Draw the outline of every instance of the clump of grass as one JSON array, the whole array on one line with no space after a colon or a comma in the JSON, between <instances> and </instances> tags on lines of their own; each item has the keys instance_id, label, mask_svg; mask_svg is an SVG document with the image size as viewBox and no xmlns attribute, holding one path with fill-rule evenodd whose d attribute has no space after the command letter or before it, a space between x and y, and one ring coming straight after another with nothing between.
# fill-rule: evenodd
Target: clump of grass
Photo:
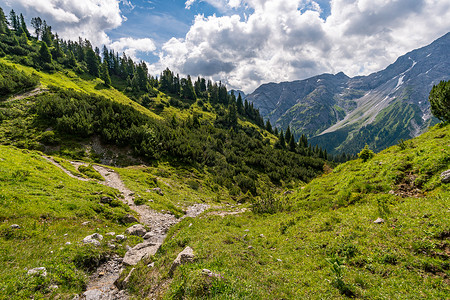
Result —
<instances>
[{"instance_id":1,"label":"clump of grass","mask_svg":"<svg viewBox=\"0 0 450 300\"><path fill-rule=\"evenodd\" d=\"M98 181L103 181L105 180L99 172L95 170L91 164L87 166L84 166L82 165L78 167L78 171L90 178L100 180Z\"/></svg>"}]
</instances>

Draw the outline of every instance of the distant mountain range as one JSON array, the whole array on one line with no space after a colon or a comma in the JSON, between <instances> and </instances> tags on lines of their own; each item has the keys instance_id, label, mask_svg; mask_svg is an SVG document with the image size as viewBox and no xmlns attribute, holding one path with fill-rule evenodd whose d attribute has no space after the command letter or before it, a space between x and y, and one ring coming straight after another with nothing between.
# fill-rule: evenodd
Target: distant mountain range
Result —
<instances>
[{"instance_id":1,"label":"distant mountain range","mask_svg":"<svg viewBox=\"0 0 450 300\"><path fill-rule=\"evenodd\" d=\"M318 145L332 153L340 152L357 153L366 143L373 149L378 151L396 143L401 139L406 139L417 136L436 120L431 116L428 95L433 85L441 81L450 79L450 32L429 45L403 55L385 69L367 76L349 77L343 73L318 75L309 79L289 82L263 84L247 97L261 113L265 119L269 118L272 124L285 129L289 125L296 138L305 133L312 143Z\"/></svg>"}]
</instances>

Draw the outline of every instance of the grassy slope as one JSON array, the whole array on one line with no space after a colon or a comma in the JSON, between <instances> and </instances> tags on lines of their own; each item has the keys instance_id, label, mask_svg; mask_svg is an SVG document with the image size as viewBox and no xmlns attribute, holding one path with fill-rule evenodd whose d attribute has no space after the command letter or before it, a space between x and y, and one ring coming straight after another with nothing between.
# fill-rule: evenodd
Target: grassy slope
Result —
<instances>
[{"instance_id":1,"label":"grassy slope","mask_svg":"<svg viewBox=\"0 0 450 300\"><path fill-rule=\"evenodd\" d=\"M288 196L295 208L281 213L259 216L249 212L239 216L209 216L198 219L186 219L172 229L164 246L154 258L157 266L153 270L141 265L133 275L131 289L136 293L146 293L151 283L162 279L168 279L168 269L171 262L187 244L195 250L197 257L195 263L182 266L175 272L166 294L166 298L182 298L194 299L199 297L252 299L346 298L345 294L368 299L445 299L450 294L449 279L450 185L440 183L439 174L450 167L450 125L442 128L435 127L425 134L400 146L394 146L378 154L368 162L352 161L337 167L332 173L319 178ZM203 267L220 274L224 279L216 279L200 274ZM416 193L416 197L400 197L391 193L400 194ZM376 225L373 221L381 216L386 223ZM412 180L420 189L420 193L408 182Z\"/></svg>"},{"instance_id":2,"label":"grassy slope","mask_svg":"<svg viewBox=\"0 0 450 300\"><path fill-rule=\"evenodd\" d=\"M6 59L0 57L0 62L11 66L15 66L18 70L23 71L27 74L37 74L40 78L41 84L45 87L51 85L57 86L62 88L73 89L77 91L82 91L88 93L92 93L103 96L117 102L130 105L137 110L157 119L161 119L161 117L154 113L146 109L130 99L119 91L113 88L105 88L102 81L98 78L91 77L87 75L79 76L74 72L66 69L52 73L41 72L33 68L13 63Z\"/></svg>"},{"instance_id":3,"label":"grassy slope","mask_svg":"<svg viewBox=\"0 0 450 300\"><path fill-rule=\"evenodd\" d=\"M86 273L81 267L84 261L88 261L90 256L100 257L109 251L104 244L112 238L105 236L103 247L91 251L89 247L80 247L81 240L86 236L95 232L103 234L110 231L122 233L126 227L118 223L118 219L130 210L116 201L117 207L99 204L100 197L107 195L114 198L117 191L94 182L83 182L69 177L59 169L42 158L40 153L0 146L0 266L0 298L21 299L31 296L39 297L43 295L53 298L55 293L67 295L81 292L87 279ZM47 267L48 275L46 279L32 278L26 275L26 268ZM126 243L132 244L136 242L132 239L117 248L119 253L124 253ZM53 292L48 287L54 283L60 287ZM10 229L11 224L19 224L21 229ZM91 222L85 226L81 224L87 221ZM65 243L71 241L71 246Z\"/></svg>"}]
</instances>

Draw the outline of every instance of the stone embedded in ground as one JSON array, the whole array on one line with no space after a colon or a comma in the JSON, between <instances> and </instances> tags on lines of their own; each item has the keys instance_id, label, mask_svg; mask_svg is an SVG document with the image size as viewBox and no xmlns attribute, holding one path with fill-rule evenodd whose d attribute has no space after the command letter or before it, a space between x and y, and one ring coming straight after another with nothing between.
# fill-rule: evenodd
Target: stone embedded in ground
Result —
<instances>
[{"instance_id":1,"label":"stone embedded in ground","mask_svg":"<svg viewBox=\"0 0 450 300\"><path fill-rule=\"evenodd\" d=\"M37 268L36 268L28 270L27 275L40 276L45 277L47 276L47 272L45 267L39 267Z\"/></svg>"},{"instance_id":2,"label":"stone embedded in ground","mask_svg":"<svg viewBox=\"0 0 450 300\"><path fill-rule=\"evenodd\" d=\"M156 236L155 235L155 234L151 232L147 232L143 237L143 239L149 239Z\"/></svg>"},{"instance_id":3,"label":"stone embedded in ground","mask_svg":"<svg viewBox=\"0 0 450 300\"><path fill-rule=\"evenodd\" d=\"M374 223L379 224L380 224L385 222L384 219L380 218L377 218L374 222Z\"/></svg>"},{"instance_id":4,"label":"stone embedded in ground","mask_svg":"<svg viewBox=\"0 0 450 300\"><path fill-rule=\"evenodd\" d=\"M219 278L223 277L219 274L211 271L212 270L206 269L202 269L202 274L206 276Z\"/></svg>"},{"instance_id":5,"label":"stone embedded in ground","mask_svg":"<svg viewBox=\"0 0 450 300\"><path fill-rule=\"evenodd\" d=\"M82 225L85 226L89 224L91 222L89 221L85 221L87 222L83 222Z\"/></svg>"},{"instance_id":6,"label":"stone embedded in ground","mask_svg":"<svg viewBox=\"0 0 450 300\"><path fill-rule=\"evenodd\" d=\"M136 224L126 229L125 233L129 235L134 235L142 237L143 236L148 232L142 224Z\"/></svg>"},{"instance_id":7,"label":"stone embedded in ground","mask_svg":"<svg viewBox=\"0 0 450 300\"><path fill-rule=\"evenodd\" d=\"M103 297L104 293L101 290L97 289L92 289L87 291L82 294L85 297L81 299L90 300L97 300L105 298Z\"/></svg>"},{"instance_id":8,"label":"stone embedded in ground","mask_svg":"<svg viewBox=\"0 0 450 300\"><path fill-rule=\"evenodd\" d=\"M112 236L115 236L115 232L109 232L104 235Z\"/></svg>"},{"instance_id":9,"label":"stone embedded in ground","mask_svg":"<svg viewBox=\"0 0 450 300\"><path fill-rule=\"evenodd\" d=\"M177 257L172 264L172 265L170 269L169 274L172 275L175 269L180 265L188 263L193 262L195 257L193 249L191 247L187 246L183 251L179 253Z\"/></svg>"},{"instance_id":10,"label":"stone embedded in ground","mask_svg":"<svg viewBox=\"0 0 450 300\"><path fill-rule=\"evenodd\" d=\"M16 224L12 224L10 227L13 229L19 229L22 227L20 225Z\"/></svg>"},{"instance_id":11,"label":"stone embedded in ground","mask_svg":"<svg viewBox=\"0 0 450 300\"><path fill-rule=\"evenodd\" d=\"M132 274L135 270L134 266L126 277L120 284L119 288L122 289L126 289L129 283L130 278Z\"/></svg>"},{"instance_id":12,"label":"stone embedded in ground","mask_svg":"<svg viewBox=\"0 0 450 300\"><path fill-rule=\"evenodd\" d=\"M134 247L128 250L125 255L123 259L124 266L125 265L135 265L145 257L147 256L154 255L157 251L161 245L162 244L145 241L145 242L138 244Z\"/></svg>"},{"instance_id":13,"label":"stone embedded in ground","mask_svg":"<svg viewBox=\"0 0 450 300\"><path fill-rule=\"evenodd\" d=\"M442 184L443 183L450 183L450 170L448 170L443 172L442 172L440 176Z\"/></svg>"},{"instance_id":14,"label":"stone embedded in ground","mask_svg":"<svg viewBox=\"0 0 450 300\"><path fill-rule=\"evenodd\" d=\"M94 233L94 234L87 236L83 239L83 243L88 244L94 244L96 246L100 246L100 242L103 238L103 236L97 233Z\"/></svg>"},{"instance_id":15,"label":"stone embedded in ground","mask_svg":"<svg viewBox=\"0 0 450 300\"><path fill-rule=\"evenodd\" d=\"M157 193L162 196L164 195L164 194L161 188L157 187L158 188L154 188L151 190Z\"/></svg>"},{"instance_id":16,"label":"stone embedded in ground","mask_svg":"<svg viewBox=\"0 0 450 300\"><path fill-rule=\"evenodd\" d=\"M100 202L102 203L109 204L114 200L110 197L104 196L105 197L101 197Z\"/></svg>"},{"instance_id":17,"label":"stone embedded in ground","mask_svg":"<svg viewBox=\"0 0 450 300\"><path fill-rule=\"evenodd\" d=\"M115 239L118 241L121 241L126 239L127 238L123 235L116 235Z\"/></svg>"},{"instance_id":18,"label":"stone embedded in ground","mask_svg":"<svg viewBox=\"0 0 450 300\"><path fill-rule=\"evenodd\" d=\"M139 220L137 218L130 214L126 214L121 220L122 220L122 222L126 224L139 222Z\"/></svg>"}]
</instances>

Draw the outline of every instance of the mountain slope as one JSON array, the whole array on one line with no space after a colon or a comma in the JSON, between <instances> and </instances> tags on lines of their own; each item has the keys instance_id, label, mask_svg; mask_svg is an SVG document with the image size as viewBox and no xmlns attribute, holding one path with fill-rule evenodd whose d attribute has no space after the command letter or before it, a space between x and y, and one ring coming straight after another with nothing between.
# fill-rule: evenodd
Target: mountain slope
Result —
<instances>
[{"instance_id":1,"label":"mountain slope","mask_svg":"<svg viewBox=\"0 0 450 300\"><path fill-rule=\"evenodd\" d=\"M450 32L428 46L412 51L400 57L392 64L385 69L367 76L349 78L340 73L336 75L320 75L306 80L263 85L246 98L262 111L263 117L268 117L272 122L285 129L289 124L298 137L302 133L312 137L311 141L331 151L345 151L354 153L359 150L353 145L360 140L359 136L366 126L370 127L365 131L371 131L369 136L365 135L365 142L376 150L381 150L401 139L417 136L432 122L428 100L428 95L433 85L450 77ZM399 131L383 124L387 120L390 125L395 124L403 129L399 136ZM381 138L389 140L390 142L376 143ZM415 114L408 118L406 112ZM323 80L323 76L331 80ZM314 115L311 121L311 111Z\"/></svg>"},{"instance_id":2,"label":"mountain slope","mask_svg":"<svg viewBox=\"0 0 450 300\"><path fill-rule=\"evenodd\" d=\"M440 174L450 168L449 149L441 146L450 144L450 125L442 126L438 125L419 137L382 151L366 162L360 159L341 164L330 173L284 195L261 199L253 203L252 212L224 217L211 213L199 219L186 219L172 229L162 251L153 257L154 268L150 269L144 264L138 266L130 281L137 294L145 295L149 285L159 287L159 292L169 298L197 299L202 297L236 299L254 298L259 299L345 299L349 297L373 299L413 299L417 298L442 299L448 298L450 269L449 216L450 184L441 183ZM178 268L170 279L165 277L174 258L187 246L192 247L196 254L196 260ZM205 273L204 268L212 272Z\"/></svg>"}]
</instances>

